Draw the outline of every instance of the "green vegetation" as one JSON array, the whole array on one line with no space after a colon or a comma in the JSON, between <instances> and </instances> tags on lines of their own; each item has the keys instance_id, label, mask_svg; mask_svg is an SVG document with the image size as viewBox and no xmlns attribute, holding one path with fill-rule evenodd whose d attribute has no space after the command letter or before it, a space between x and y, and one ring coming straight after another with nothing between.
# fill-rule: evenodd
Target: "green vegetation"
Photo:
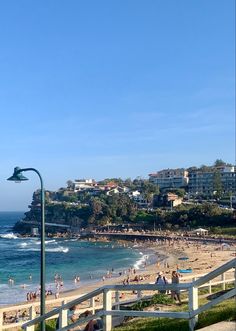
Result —
<instances>
[{"instance_id":1,"label":"green vegetation","mask_svg":"<svg viewBox=\"0 0 236 331\"><path fill-rule=\"evenodd\" d=\"M56 329L56 319L52 319L52 320L47 321L45 327L46 331L55 331ZM35 329L35 331L40 331L40 325L38 325Z\"/></svg>"},{"instance_id":2,"label":"green vegetation","mask_svg":"<svg viewBox=\"0 0 236 331\"><path fill-rule=\"evenodd\" d=\"M141 300L132 305L130 309L133 310L141 311L148 307L158 304L167 305L173 304L173 300L168 296L164 294L155 294L151 299Z\"/></svg>"},{"instance_id":3,"label":"green vegetation","mask_svg":"<svg viewBox=\"0 0 236 331\"><path fill-rule=\"evenodd\" d=\"M223 227L217 226L219 227L213 227L211 228L211 232L214 234L221 235L232 236L236 236L236 227Z\"/></svg>"},{"instance_id":4,"label":"green vegetation","mask_svg":"<svg viewBox=\"0 0 236 331\"><path fill-rule=\"evenodd\" d=\"M115 331L174 331L188 331L188 321L183 319L178 319L156 318L135 318L122 325L112 330ZM222 321L229 320L236 320L235 299L231 299L225 301L218 305L203 313L199 315L199 319L197 325L197 329ZM201 299L200 302L201 305L206 303L207 299ZM186 310L187 306L181 308L181 310ZM180 311L180 308L175 309Z\"/></svg>"},{"instance_id":5,"label":"green vegetation","mask_svg":"<svg viewBox=\"0 0 236 331\"><path fill-rule=\"evenodd\" d=\"M179 331L188 330L188 321L183 319L152 318L135 318L127 317L123 325L117 327L112 331L134 331L138 330L145 331L153 330L160 331L172 331L172 328ZM219 304L207 311L199 315L199 319L197 325L197 329L225 320L236 320L235 299L229 299ZM151 299L142 299L125 309L131 310L142 311L149 307L154 307L162 305L169 306L170 311L188 311L188 304L186 301L187 297L187 293L181 295L183 302L182 306L177 305L167 294L155 294ZM199 302L199 307L209 302L205 295L209 293L207 289L200 289L199 292L200 297ZM51 331L55 330L56 323L56 319L53 319L46 322L46 331ZM222 289L221 285L212 286L212 293L220 292ZM232 284L227 284L225 289L231 289L235 286ZM40 330L39 326L38 324L36 331Z\"/></svg>"},{"instance_id":6,"label":"green vegetation","mask_svg":"<svg viewBox=\"0 0 236 331\"><path fill-rule=\"evenodd\" d=\"M223 185L222 187L221 175L219 171L215 171L213 175L213 190L216 192L215 197L220 198L222 195Z\"/></svg>"},{"instance_id":7,"label":"green vegetation","mask_svg":"<svg viewBox=\"0 0 236 331\"><path fill-rule=\"evenodd\" d=\"M80 228L87 228L97 226L120 225L129 223L131 227L138 226L147 230L153 230L154 224L164 229L175 230L182 229L188 229L199 227L213 227L214 234L220 234L235 235L235 222L232 211L220 208L216 205L205 203L197 205L181 205L177 207L172 211L159 208L155 209L138 209L136 203L125 194L115 194L110 196L102 194L96 197L92 196L87 193L79 193L77 199L77 203L75 204L64 201L57 204L48 203L46 207L46 219L53 223L61 223ZM40 217L40 210L37 208L33 208L26 213L25 221L37 221ZM22 223L16 224L14 231L20 231L27 228L22 226Z\"/></svg>"},{"instance_id":8,"label":"green vegetation","mask_svg":"<svg viewBox=\"0 0 236 331\"><path fill-rule=\"evenodd\" d=\"M170 188L160 190L158 186L144 179L138 178L134 180L128 178L124 180L120 178L107 178L95 184L95 182L83 189L77 191L74 182L70 180L67 181L67 187L54 192L48 191L45 192L46 209L46 218L48 222L65 224L77 228L88 228L125 225L150 230L161 228L175 231L179 229L184 230L188 230L198 227L214 227L214 233L217 234L235 235L235 219L232 210L220 208L217 204L217 202L229 207L232 202L232 192L223 192L220 172L218 166L229 165L220 159L217 159L212 167L203 165L199 168L193 167L186 169L190 171L197 170L214 172L213 181L214 194L210 196L199 196L198 198L201 204L196 204L192 201L171 209L167 194L172 192L181 198L186 197L186 188ZM17 223L14 230L20 233L30 233L33 222L40 221L40 208L38 208L40 201L40 191L35 191L33 195L30 211L25 214L24 221L29 221L29 224L25 223ZM234 229L232 234L229 230L219 229L221 226ZM135 200L135 194L140 194L140 201ZM115 186L119 193L114 193L113 189ZM132 196L131 192L137 192ZM51 228L50 231L56 230Z\"/></svg>"}]
</instances>

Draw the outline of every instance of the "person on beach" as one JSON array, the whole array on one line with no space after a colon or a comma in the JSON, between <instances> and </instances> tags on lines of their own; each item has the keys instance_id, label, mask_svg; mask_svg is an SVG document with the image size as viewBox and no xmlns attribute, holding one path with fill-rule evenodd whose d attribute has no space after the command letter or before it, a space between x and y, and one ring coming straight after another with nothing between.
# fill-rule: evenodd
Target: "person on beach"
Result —
<instances>
[{"instance_id":1,"label":"person on beach","mask_svg":"<svg viewBox=\"0 0 236 331\"><path fill-rule=\"evenodd\" d=\"M74 306L70 307L67 312L67 322L69 326L70 324L75 323L78 318L78 316L76 316L75 312L77 307L76 306L75 304ZM58 317L56 324L56 329L59 329L59 319ZM70 329L67 330L70 331Z\"/></svg>"},{"instance_id":2,"label":"person on beach","mask_svg":"<svg viewBox=\"0 0 236 331\"><path fill-rule=\"evenodd\" d=\"M179 304L182 304L180 296L180 291L178 290L171 290L171 298L175 300L178 300ZM179 282L180 275L177 271L173 271L172 274L172 284L179 284L180 280Z\"/></svg>"},{"instance_id":3,"label":"person on beach","mask_svg":"<svg viewBox=\"0 0 236 331\"><path fill-rule=\"evenodd\" d=\"M100 318L92 319L86 324L84 331L92 331L101 330L103 327L103 322L101 318L99 317ZM87 312L83 313L83 317L86 317L92 314L90 311L85 311ZM82 317L81 314L80 317Z\"/></svg>"},{"instance_id":4,"label":"person on beach","mask_svg":"<svg viewBox=\"0 0 236 331\"><path fill-rule=\"evenodd\" d=\"M164 285L168 284L168 281L166 277L164 275L163 277L163 272L159 272L158 275L157 279L156 280L155 284L160 285ZM159 290L159 293L164 294L166 294L166 290Z\"/></svg>"},{"instance_id":5,"label":"person on beach","mask_svg":"<svg viewBox=\"0 0 236 331\"><path fill-rule=\"evenodd\" d=\"M20 319L20 311L19 309L16 313L15 317L15 321L13 322L18 323Z\"/></svg>"}]
</instances>

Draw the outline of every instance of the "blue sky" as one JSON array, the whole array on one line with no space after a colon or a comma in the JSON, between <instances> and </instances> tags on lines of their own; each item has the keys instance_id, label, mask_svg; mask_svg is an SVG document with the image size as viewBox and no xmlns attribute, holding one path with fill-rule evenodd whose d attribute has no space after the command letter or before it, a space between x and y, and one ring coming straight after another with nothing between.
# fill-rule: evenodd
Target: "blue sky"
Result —
<instances>
[{"instance_id":1,"label":"blue sky","mask_svg":"<svg viewBox=\"0 0 236 331\"><path fill-rule=\"evenodd\" d=\"M33 191L39 187L39 181L33 173L26 173L30 180L19 185L6 181L15 166L36 168L41 172L47 189L55 190L65 185L68 179L82 178L127 177L147 176L151 172L170 167L187 167L192 165L211 164L218 158L234 164L235 152L235 76L235 15L234 0L167 0L63 1L8 0L0 4L0 107L1 111L0 150L1 154L0 171L0 210L26 210L31 201Z\"/></svg>"}]
</instances>

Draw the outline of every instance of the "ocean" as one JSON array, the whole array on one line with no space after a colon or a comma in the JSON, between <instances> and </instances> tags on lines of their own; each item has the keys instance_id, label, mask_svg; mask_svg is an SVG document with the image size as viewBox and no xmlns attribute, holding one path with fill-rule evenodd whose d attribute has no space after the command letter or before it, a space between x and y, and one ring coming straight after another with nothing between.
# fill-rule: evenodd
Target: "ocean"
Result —
<instances>
[{"instance_id":1,"label":"ocean","mask_svg":"<svg viewBox=\"0 0 236 331\"><path fill-rule=\"evenodd\" d=\"M56 292L54 278L55 274L60 275L64 282L63 290L71 290L85 285L86 283L101 280L108 270L114 269L114 275L118 276L119 272L126 270L131 267L138 269L143 268L145 260L152 257L138 247L124 247L115 242L89 242L76 239L45 238L46 250L46 289L50 290L54 293ZM19 238L13 231L13 225L24 216L24 212L0 212L0 305L13 304L24 301L26 301L26 292L38 290L40 281L40 238ZM74 281L75 276L79 276L81 281L77 285ZM14 284L9 284L9 278L14 279Z\"/></svg>"}]
</instances>

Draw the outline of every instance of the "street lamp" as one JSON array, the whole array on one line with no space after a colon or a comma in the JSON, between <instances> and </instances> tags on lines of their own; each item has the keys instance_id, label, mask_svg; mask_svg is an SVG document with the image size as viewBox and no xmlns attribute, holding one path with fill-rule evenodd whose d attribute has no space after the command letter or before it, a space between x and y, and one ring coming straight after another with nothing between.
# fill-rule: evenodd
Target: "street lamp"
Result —
<instances>
[{"instance_id":1,"label":"street lamp","mask_svg":"<svg viewBox=\"0 0 236 331\"><path fill-rule=\"evenodd\" d=\"M19 182L28 180L29 179L22 175L22 172L31 171L35 172L39 176L41 187L41 258L40 279L40 288L41 286L40 295L40 314L41 316L45 314L45 197L43 185L43 181L41 175L37 169L31 168L24 168L22 169L18 167L16 167L15 166L13 175L6 180L12 181ZM45 331L45 323L44 319L41 323L40 328L41 331Z\"/></svg>"}]
</instances>

